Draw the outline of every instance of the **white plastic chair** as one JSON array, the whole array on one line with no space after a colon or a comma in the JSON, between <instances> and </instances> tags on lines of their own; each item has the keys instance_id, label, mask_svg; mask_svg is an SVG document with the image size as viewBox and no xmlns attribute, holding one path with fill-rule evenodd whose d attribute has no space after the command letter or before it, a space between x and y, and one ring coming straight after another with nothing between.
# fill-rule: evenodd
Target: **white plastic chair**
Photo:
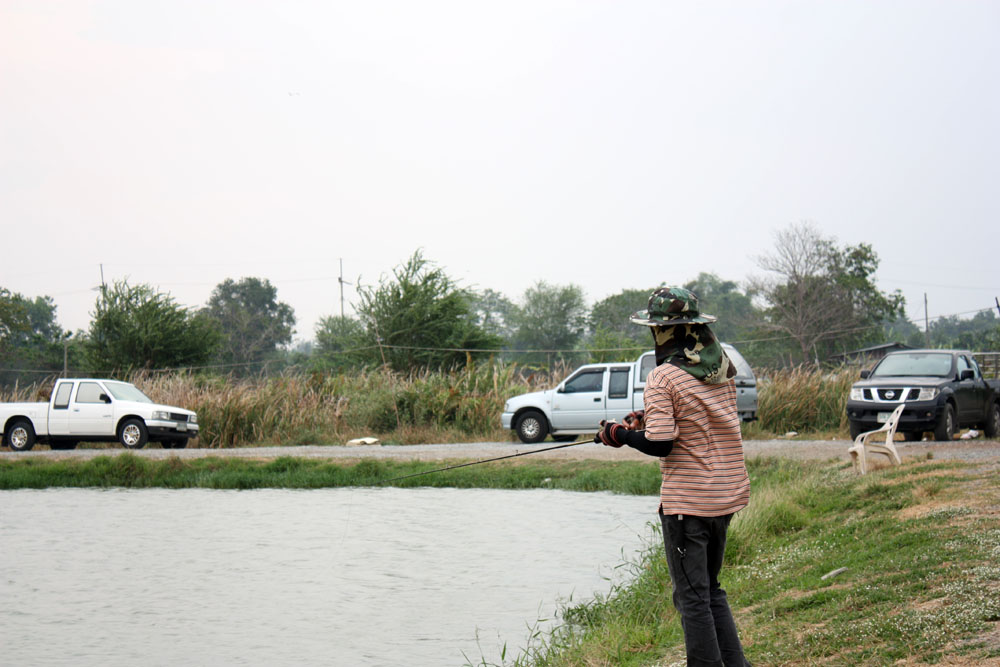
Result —
<instances>
[{"instance_id":1,"label":"white plastic chair","mask_svg":"<svg viewBox=\"0 0 1000 667\"><path fill-rule=\"evenodd\" d=\"M855 466L864 475L867 471L867 458L869 454L879 453L887 455L892 463L901 464L901 460L893 442L899 419L905 407L905 403L901 403L891 414L888 419L879 429L859 434L849 452Z\"/></svg>"}]
</instances>

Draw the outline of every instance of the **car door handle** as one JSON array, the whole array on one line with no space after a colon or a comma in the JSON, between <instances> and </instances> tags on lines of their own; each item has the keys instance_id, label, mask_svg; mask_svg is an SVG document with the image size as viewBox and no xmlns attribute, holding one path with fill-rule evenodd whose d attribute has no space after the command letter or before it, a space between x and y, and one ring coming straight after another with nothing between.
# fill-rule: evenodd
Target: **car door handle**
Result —
<instances>
[{"instance_id":1,"label":"car door handle","mask_svg":"<svg viewBox=\"0 0 1000 667\"><path fill-rule=\"evenodd\" d=\"M80 412L80 409L79 408L75 408L74 407L73 412Z\"/></svg>"},{"instance_id":2,"label":"car door handle","mask_svg":"<svg viewBox=\"0 0 1000 667\"><path fill-rule=\"evenodd\" d=\"M599 398L594 398L593 401L595 402L599 402L603 399Z\"/></svg>"}]
</instances>

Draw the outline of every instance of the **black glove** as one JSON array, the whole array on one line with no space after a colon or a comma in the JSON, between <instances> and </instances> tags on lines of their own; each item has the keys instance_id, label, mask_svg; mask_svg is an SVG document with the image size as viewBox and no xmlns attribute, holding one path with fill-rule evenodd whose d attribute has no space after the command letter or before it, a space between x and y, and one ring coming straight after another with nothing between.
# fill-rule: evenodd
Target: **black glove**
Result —
<instances>
[{"instance_id":1,"label":"black glove","mask_svg":"<svg viewBox=\"0 0 1000 667\"><path fill-rule=\"evenodd\" d=\"M630 413L624 417L623 421L630 430L644 430L644 410L639 410Z\"/></svg>"},{"instance_id":2,"label":"black glove","mask_svg":"<svg viewBox=\"0 0 1000 667\"><path fill-rule=\"evenodd\" d=\"M602 420L600 424L602 428L595 436L594 442L617 448L626 444L623 438L626 428L619 424Z\"/></svg>"}]
</instances>

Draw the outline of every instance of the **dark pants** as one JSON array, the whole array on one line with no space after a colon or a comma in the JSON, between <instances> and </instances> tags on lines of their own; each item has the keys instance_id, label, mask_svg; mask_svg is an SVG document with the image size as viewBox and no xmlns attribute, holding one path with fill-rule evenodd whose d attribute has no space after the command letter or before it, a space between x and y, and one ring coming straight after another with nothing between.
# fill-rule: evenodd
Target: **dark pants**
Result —
<instances>
[{"instance_id":1,"label":"dark pants","mask_svg":"<svg viewBox=\"0 0 1000 667\"><path fill-rule=\"evenodd\" d=\"M725 592L720 586L718 577L723 561L727 531L732 515L709 517L666 515L660 514L667 561L673 588L673 602L681 616L689 667L745 667L750 664L745 658Z\"/></svg>"}]
</instances>

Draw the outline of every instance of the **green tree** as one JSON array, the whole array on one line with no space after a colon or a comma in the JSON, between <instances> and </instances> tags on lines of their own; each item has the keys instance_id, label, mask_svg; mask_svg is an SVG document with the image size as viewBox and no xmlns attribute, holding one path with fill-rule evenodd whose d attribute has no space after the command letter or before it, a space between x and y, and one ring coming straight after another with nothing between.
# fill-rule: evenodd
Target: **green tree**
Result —
<instances>
[{"instance_id":1,"label":"green tree","mask_svg":"<svg viewBox=\"0 0 1000 667\"><path fill-rule=\"evenodd\" d=\"M19 294L11 293L7 288L0 288L0 353L6 358L13 353L23 339L31 334L31 326L25 299Z\"/></svg>"},{"instance_id":2,"label":"green tree","mask_svg":"<svg viewBox=\"0 0 1000 667\"><path fill-rule=\"evenodd\" d=\"M937 348L953 348L966 349L974 351L995 351L998 331L1000 324L992 309L986 309L976 313L972 318L961 318L957 316L940 317L930 321L930 332L931 346Z\"/></svg>"},{"instance_id":3,"label":"green tree","mask_svg":"<svg viewBox=\"0 0 1000 667\"><path fill-rule=\"evenodd\" d=\"M511 301L501 293L490 289L471 293L470 308L473 314L475 323L485 332L508 341L512 333L510 319L515 307Z\"/></svg>"},{"instance_id":4,"label":"green tree","mask_svg":"<svg viewBox=\"0 0 1000 667\"><path fill-rule=\"evenodd\" d=\"M378 355L374 340L369 336L363 324L358 319L338 316L328 316L321 319L315 330L316 338L316 345L312 355L313 366L324 370L354 368L370 363L377 363Z\"/></svg>"},{"instance_id":5,"label":"green tree","mask_svg":"<svg viewBox=\"0 0 1000 667\"><path fill-rule=\"evenodd\" d=\"M597 302L591 307L588 319L590 330L595 333L599 331L619 334L626 338L645 345L651 338L646 328L632 323L629 318L633 313L646 307L651 293L655 288L648 289L625 289L618 293L607 297Z\"/></svg>"},{"instance_id":6,"label":"green tree","mask_svg":"<svg viewBox=\"0 0 1000 667\"><path fill-rule=\"evenodd\" d=\"M370 339L378 344L386 362L395 370L408 370L418 368L444 368L465 363L468 354L462 350L497 350L502 340L478 327L471 307L472 299L470 293L462 289L441 269L424 258L419 249L403 264L396 267L391 278L382 277L377 286L360 286L358 290L360 303L357 311Z\"/></svg>"},{"instance_id":7,"label":"green tree","mask_svg":"<svg viewBox=\"0 0 1000 667\"><path fill-rule=\"evenodd\" d=\"M925 332L905 316L900 315L896 320L885 325L883 329L883 340L887 342L896 342L903 343L911 347L918 348L925 347Z\"/></svg>"},{"instance_id":8,"label":"green tree","mask_svg":"<svg viewBox=\"0 0 1000 667\"><path fill-rule=\"evenodd\" d=\"M588 314L582 288L576 285L551 285L540 281L525 291L521 304L512 313L513 333L511 343L513 349L537 351L517 358L522 361L534 362L547 361L553 358L565 358L575 356L566 353L576 349L586 330Z\"/></svg>"},{"instance_id":9,"label":"green tree","mask_svg":"<svg viewBox=\"0 0 1000 667\"><path fill-rule=\"evenodd\" d=\"M219 344L220 335L213 323L201 314L191 312L176 303L169 295L158 292L146 284L131 286L125 281L117 282L104 288L97 300L85 346L85 360L90 370L101 374L122 373L141 368L151 369L195 366L207 363Z\"/></svg>"},{"instance_id":10,"label":"green tree","mask_svg":"<svg viewBox=\"0 0 1000 667\"><path fill-rule=\"evenodd\" d=\"M648 289L627 289L598 301L591 307L588 319L589 330L586 346L591 352L590 359L592 363L634 360L641 351L651 347L653 343L648 328L634 324L630 321L631 314L646 307L653 288Z\"/></svg>"},{"instance_id":11,"label":"green tree","mask_svg":"<svg viewBox=\"0 0 1000 667\"><path fill-rule=\"evenodd\" d=\"M295 321L294 311L290 305L277 301L277 289L267 280L254 277L247 277L237 281L227 279L215 287L204 313L216 322L224 338L217 357L219 363L233 366L236 372L248 372L256 369L254 365L274 358L279 348L291 342Z\"/></svg>"},{"instance_id":12,"label":"green tree","mask_svg":"<svg viewBox=\"0 0 1000 667\"><path fill-rule=\"evenodd\" d=\"M888 294L880 292L872 279L878 266L878 256L868 244L838 248L833 240L821 237L815 228L805 222L778 232L773 252L758 258L758 266L778 276L771 279L757 279L752 286L766 301L764 328L772 332L785 334L794 342L799 362L824 358L830 354L880 341L881 325L895 320L903 312L904 300L899 292Z\"/></svg>"},{"instance_id":13,"label":"green tree","mask_svg":"<svg viewBox=\"0 0 1000 667\"><path fill-rule=\"evenodd\" d=\"M717 317L717 321L710 326L720 341L734 341L751 337L760 320L760 314L755 308L752 301L752 293L741 292L736 282L725 280L714 274L702 272L696 279L682 286L698 296L701 311Z\"/></svg>"},{"instance_id":14,"label":"green tree","mask_svg":"<svg viewBox=\"0 0 1000 667\"><path fill-rule=\"evenodd\" d=\"M30 299L0 287L0 372L0 383L9 384L17 380L35 381L43 378L46 373L62 370L64 357L64 344L70 343L70 334L61 328L56 319L56 307L50 296L43 296Z\"/></svg>"}]
</instances>

